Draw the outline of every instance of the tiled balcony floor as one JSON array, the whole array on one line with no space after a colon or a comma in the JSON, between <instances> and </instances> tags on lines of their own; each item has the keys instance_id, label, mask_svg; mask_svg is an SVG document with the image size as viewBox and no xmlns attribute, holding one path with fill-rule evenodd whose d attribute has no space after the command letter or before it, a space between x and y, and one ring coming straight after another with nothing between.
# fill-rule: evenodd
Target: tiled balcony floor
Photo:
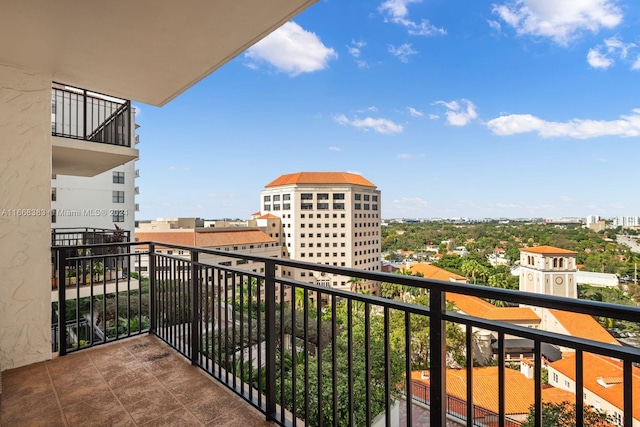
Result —
<instances>
[{"instance_id":1,"label":"tiled balcony floor","mask_svg":"<svg viewBox=\"0 0 640 427\"><path fill-rule=\"evenodd\" d=\"M160 340L152 336L143 336L109 344L2 373L2 394L0 398L0 426L12 427L19 426L233 426L245 427L256 426L265 427L274 425L264 421L264 415L233 394Z\"/></svg>"}]
</instances>

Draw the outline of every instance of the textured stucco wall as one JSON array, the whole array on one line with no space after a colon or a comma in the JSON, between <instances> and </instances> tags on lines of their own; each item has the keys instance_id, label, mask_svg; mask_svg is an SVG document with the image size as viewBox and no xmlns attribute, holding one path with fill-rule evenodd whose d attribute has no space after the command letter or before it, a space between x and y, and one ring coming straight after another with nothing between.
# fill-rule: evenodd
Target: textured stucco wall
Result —
<instances>
[{"instance_id":1,"label":"textured stucco wall","mask_svg":"<svg viewBox=\"0 0 640 427\"><path fill-rule=\"evenodd\" d=\"M4 370L51 358L50 329L51 304L50 299L50 217L51 149L50 107L51 99L51 77L0 63L0 368ZM32 216L27 216L27 212L20 209L31 209Z\"/></svg>"}]
</instances>

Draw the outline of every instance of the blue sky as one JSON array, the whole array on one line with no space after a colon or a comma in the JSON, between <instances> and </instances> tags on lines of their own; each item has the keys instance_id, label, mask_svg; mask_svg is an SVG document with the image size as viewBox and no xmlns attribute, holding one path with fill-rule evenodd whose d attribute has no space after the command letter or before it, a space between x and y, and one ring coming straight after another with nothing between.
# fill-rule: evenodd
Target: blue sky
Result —
<instances>
[{"instance_id":1,"label":"blue sky","mask_svg":"<svg viewBox=\"0 0 640 427\"><path fill-rule=\"evenodd\" d=\"M304 171L345 171L363 174L382 191L382 217L539 217L640 215L638 187L640 116L640 3L632 0L498 0L494 2L450 0L322 0L162 108L133 103L139 108L140 190L138 220L162 217L246 218L259 209L259 194L264 185L283 174Z\"/></svg>"}]
</instances>

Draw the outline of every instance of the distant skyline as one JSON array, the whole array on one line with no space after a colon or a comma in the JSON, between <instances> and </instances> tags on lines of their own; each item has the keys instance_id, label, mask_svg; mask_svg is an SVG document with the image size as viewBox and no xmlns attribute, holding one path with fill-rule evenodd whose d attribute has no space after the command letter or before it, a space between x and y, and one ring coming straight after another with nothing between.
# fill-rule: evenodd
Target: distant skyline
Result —
<instances>
[{"instance_id":1,"label":"distant skyline","mask_svg":"<svg viewBox=\"0 0 640 427\"><path fill-rule=\"evenodd\" d=\"M162 108L137 103L140 141L138 219L164 217L245 218L259 209L259 194L266 184L283 174L305 171L340 171L360 173L382 191L382 218L529 218L640 216L640 198L637 194L640 124L640 5L630 0L528 0L485 2L429 0L344 1L322 0Z\"/></svg>"}]
</instances>

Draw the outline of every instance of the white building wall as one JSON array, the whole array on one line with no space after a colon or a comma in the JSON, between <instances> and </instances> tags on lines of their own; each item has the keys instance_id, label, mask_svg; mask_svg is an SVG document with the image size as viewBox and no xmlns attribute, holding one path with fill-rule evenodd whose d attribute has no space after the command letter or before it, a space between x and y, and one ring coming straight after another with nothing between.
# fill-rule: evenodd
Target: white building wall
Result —
<instances>
[{"instance_id":1,"label":"white building wall","mask_svg":"<svg viewBox=\"0 0 640 427\"><path fill-rule=\"evenodd\" d=\"M51 317L50 274L50 191L52 150L51 145L50 111L51 99L51 77L14 66L0 65L0 157L3 161L0 170L0 268L3 276L0 282L0 371L51 359L50 327Z\"/></svg>"},{"instance_id":2,"label":"white building wall","mask_svg":"<svg viewBox=\"0 0 640 427\"><path fill-rule=\"evenodd\" d=\"M113 229L115 224L124 229L133 232L135 225L135 195L135 162L133 161L93 177L81 177L61 175L57 175L51 180L52 192L56 200L51 202L51 207L56 213L52 228L70 228L85 227ZM119 203L114 202L114 191L124 192L124 203ZM124 183L114 183L114 173L124 173Z\"/></svg>"},{"instance_id":3,"label":"white building wall","mask_svg":"<svg viewBox=\"0 0 640 427\"><path fill-rule=\"evenodd\" d=\"M335 184L311 184L309 185L289 185L267 188L261 192L261 213L279 216L282 221L281 233L284 237L283 244L290 259L380 272L381 264L380 254L381 240L381 195L379 190L366 186ZM349 289L348 277L296 270L292 279L322 284L328 286ZM318 209L318 203L328 203L328 209ZM328 194L328 199L318 200L318 194ZM334 194L344 194L344 199L334 199ZM311 199L303 200L303 194L312 194ZM303 204L311 204L310 208L303 210ZM342 204L341 208L335 208L338 204Z\"/></svg>"}]
</instances>

